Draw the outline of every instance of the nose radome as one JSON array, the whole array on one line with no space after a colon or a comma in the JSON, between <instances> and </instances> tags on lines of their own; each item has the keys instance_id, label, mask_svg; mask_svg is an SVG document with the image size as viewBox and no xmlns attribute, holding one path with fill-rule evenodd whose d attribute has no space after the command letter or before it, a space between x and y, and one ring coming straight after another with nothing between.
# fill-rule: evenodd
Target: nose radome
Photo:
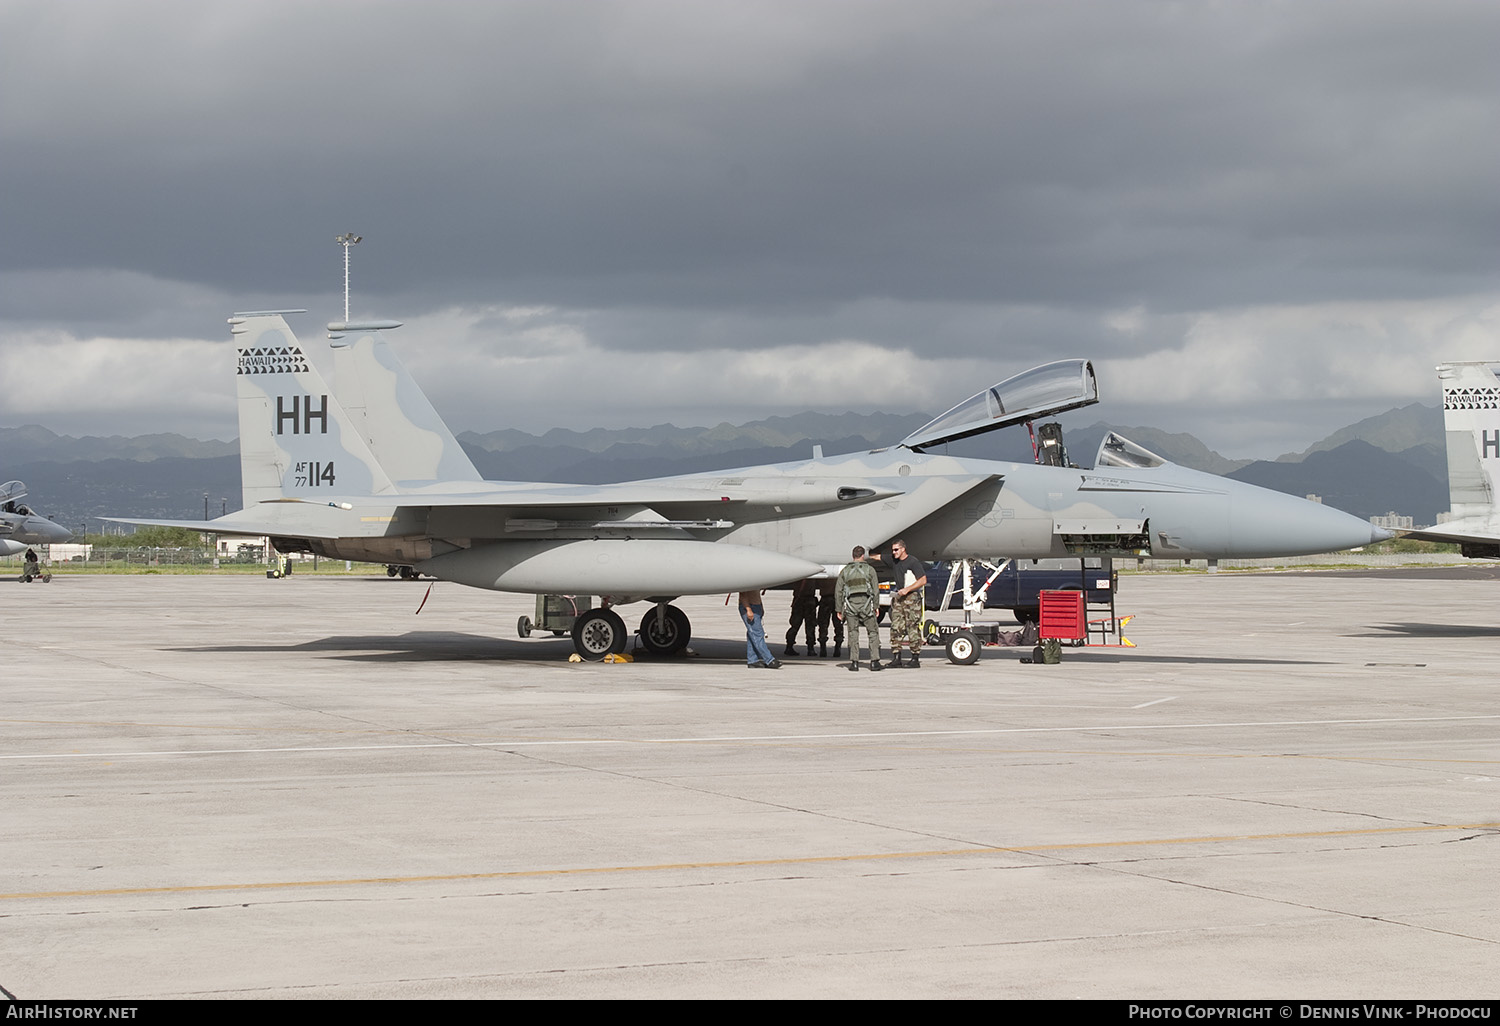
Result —
<instances>
[{"instance_id":1,"label":"nose radome","mask_svg":"<svg viewBox=\"0 0 1500 1026\"><path fill-rule=\"evenodd\" d=\"M1290 495L1257 488L1252 491L1236 492L1234 499L1235 547L1248 556L1266 556L1301 555L1340 551L1373 543L1391 537L1390 532L1375 527L1367 521L1332 507Z\"/></svg>"}]
</instances>

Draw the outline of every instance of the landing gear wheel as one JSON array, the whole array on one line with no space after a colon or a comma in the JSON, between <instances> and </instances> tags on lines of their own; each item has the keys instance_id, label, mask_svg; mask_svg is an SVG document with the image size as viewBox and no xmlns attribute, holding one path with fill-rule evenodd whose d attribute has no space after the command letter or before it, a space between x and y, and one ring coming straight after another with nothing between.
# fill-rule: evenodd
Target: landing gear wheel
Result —
<instances>
[{"instance_id":1,"label":"landing gear wheel","mask_svg":"<svg viewBox=\"0 0 1500 1026\"><path fill-rule=\"evenodd\" d=\"M601 661L608 655L623 652L628 638L623 620L610 609L595 609L590 610L576 619L572 632L575 650L586 661Z\"/></svg>"},{"instance_id":2,"label":"landing gear wheel","mask_svg":"<svg viewBox=\"0 0 1500 1026\"><path fill-rule=\"evenodd\" d=\"M979 660L980 648L977 638L972 632L966 630L957 632L950 636L946 645L946 652L951 662L961 665L971 665Z\"/></svg>"},{"instance_id":3,"label":"landing gear wheel","mask_svg":"<svg viewBox=\"0 0 1500 1026\"><path fill-rule=\"evenodd\" d=\"M418 576L417 572L411 566L402 566L400 569L400 576L405 580L416 579Z\"/></svg>"},{"instance_id":4,"label":"landing gear wheel","mask_svg":"<svg viewBox=\"0 0 1500 1026\"><path fill-rule=\"evenodd\" d=\"M685 613L673 604L665 607L665 614L659 624L658 619L658 610L654 608L648 610L642 619L638 633L643 647L652 655L672 655L687 647L690 637L690 622Z\"/></svg>"},{"instance_id":5,"label":"landing gear wheel","mask_svg":"<svg viewBox=\"0 0 1500 1026\"><path fill-rule=\"evenodd\" d=\"M393 565L386 565L386 572L389 578L396 578L400 572L400 567Z\"/></svg>"},{"instance_id":6,"label":"landing gear wheel","mask_svg":"<svg viewBox=\"0 0 1500 1026\"><path fill-rule=\"evenodd\" d=\"M533 624L530 618L524 615L519 618L517 626L517 631L520 638L528 638L532 632Z\"/></svg>"}]
</instances>

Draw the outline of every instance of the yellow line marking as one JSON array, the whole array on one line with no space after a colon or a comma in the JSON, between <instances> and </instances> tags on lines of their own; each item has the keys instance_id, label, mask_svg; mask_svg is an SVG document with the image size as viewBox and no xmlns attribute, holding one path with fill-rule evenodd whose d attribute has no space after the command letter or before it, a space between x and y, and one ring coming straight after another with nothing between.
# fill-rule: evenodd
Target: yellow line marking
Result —
<instances>
[{"instance_id":1,"label":"yellow line marking","mask_svg":"<svg viewBox=\"0 0 1500 1026\"><path fill-rule=\"evenodd\" d=\"M746 860L524 870L457 874L386 876L362 878L142 887L0 894L0 900L214 892L219 891L266 890L367 885L516 879L540 877L762 867L999 854L1022 854L1039 852L1228 842L1327 838L1448 831L1500 829L1500 822L1464 824L1448 824L1344 830L1230 835L968 848Z\"/></svg>"}]
</instances>

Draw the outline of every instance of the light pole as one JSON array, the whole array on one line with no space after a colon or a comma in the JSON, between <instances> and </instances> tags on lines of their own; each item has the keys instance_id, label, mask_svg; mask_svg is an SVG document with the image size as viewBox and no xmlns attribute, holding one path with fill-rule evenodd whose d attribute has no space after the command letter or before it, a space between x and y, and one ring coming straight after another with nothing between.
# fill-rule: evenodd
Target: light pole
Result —
<instances>
[{"instance_id":1,"label":"light pole","mask_svg":"<svg viewBox=\"0 0 1500 1026\"><path fill-rule=\"evenodd\" d=\"M343 233L336 237L336 241L344 248L344 321L347 325L349 318L349 305L350 283L349 271L350 263L349 251L352 246L362 241L362 236L351 233Z\"/></svg>"}]
</instances>

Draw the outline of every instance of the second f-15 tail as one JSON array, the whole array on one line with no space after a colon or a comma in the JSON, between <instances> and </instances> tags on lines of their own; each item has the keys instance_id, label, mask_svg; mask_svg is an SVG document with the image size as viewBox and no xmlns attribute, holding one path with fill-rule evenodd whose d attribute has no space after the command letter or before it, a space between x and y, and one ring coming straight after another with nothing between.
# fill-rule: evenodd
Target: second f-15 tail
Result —
<instances>
[{"instance_id":1,"label":"second f-15 tail","mask_svg":"<svg viewBox=\"0 0 1500 1026\"><path fill-rule=\"evenodd\" d=\"M1497 477L1500 473L1500 381L1495 372L1497 364L1488 361L1441 364L1436 368L1442 389L1451 514L1449 521L1429 529L1404 533L1408 538L1459 543L1464 557L1500 558L1500 511L1496 507Z\"/></svg>"}]
</instances>

